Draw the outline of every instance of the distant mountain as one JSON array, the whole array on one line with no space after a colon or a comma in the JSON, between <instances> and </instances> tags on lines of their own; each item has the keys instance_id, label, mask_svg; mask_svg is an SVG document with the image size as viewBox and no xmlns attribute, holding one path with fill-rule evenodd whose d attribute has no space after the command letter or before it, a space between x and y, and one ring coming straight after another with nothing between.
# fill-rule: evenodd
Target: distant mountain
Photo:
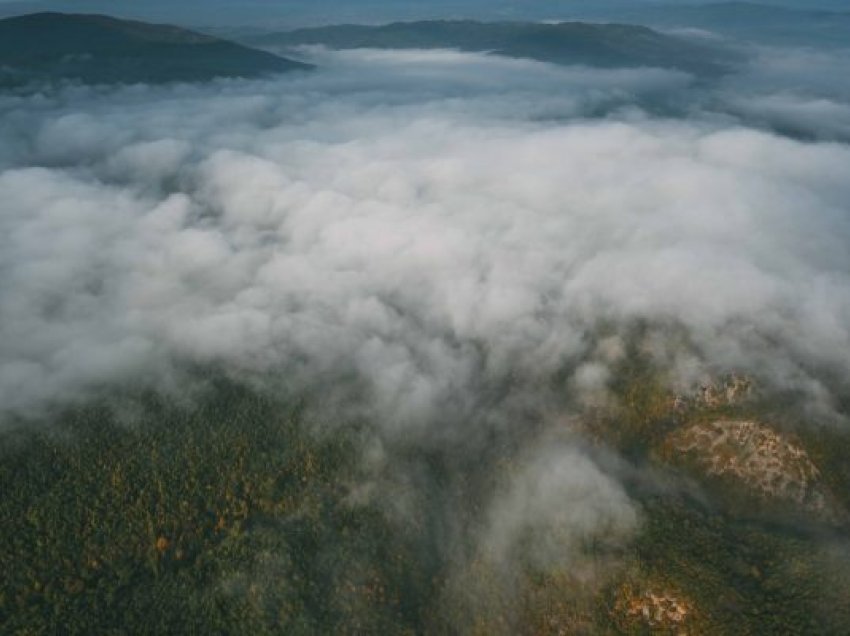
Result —
<instances>
[{"instance_id":1,"label":"distant mountain","mask_svg":"<svg viewBox=\"0 0 850 636\"><path fill-rule=\"evenodd\" d=\"M723 33L769 44L806 46L811 45L850 48L850 11L831 11L783 8L743 2L728 2L702 7L695 7L690 10L682 10L680 20ZM669 20L674 14L659 12L657 22L665 17Z\"/></svg>"},{"instance_id":2,"label":"distant mountain","mask_svg":"<svg viewBox=\"0 0 850 636\"><path fill-rule=\"evenodd\" d=\"M850 48L850 1L846 5L847 11L772 6L753 2L721 2L701 5L659 4L626 7L613 11L590 7L579 10L579 14L588 19L609 19L615 14L617 20L659 28L692 27L710 30L724 35L767 44L782 45L832 47Z\"/></svg>"},{"instance_id":3,"label":"distant mountain","mask_svg":"<svg viewBox=\"0 0 850 636\"><path fill-rule=\"evenodd\" d=\"M512 57L533 59L561 64L579 64L608 67L627 67L652 66L678 69L703 75L726 72L738 60L738 56L727 50L660 33L643 26L570 22L550 24L519 22L483 22L460 20L403 22L379 26L345 25L304 29L254 37L246 41L258 46L292 47L297 45L318 44L337 49L362 48L453 48L469 51L484 51Z\"/></svg>"},{"instance_id":4,"label":"distant mountain","mask_svg":"<svg viewBox=\"0 0 850 636\"><path fill-rule=\"evenodd\" d=\"M199 81L221 76L232 77L248 77L310 68L307 65L228 41L175 27L120 20L106 16L51 13L39 13L0 20L0 85L14 85L36 80L77 79L87 83L153 83L173 81Z\"/></svg>"}]
</instances>

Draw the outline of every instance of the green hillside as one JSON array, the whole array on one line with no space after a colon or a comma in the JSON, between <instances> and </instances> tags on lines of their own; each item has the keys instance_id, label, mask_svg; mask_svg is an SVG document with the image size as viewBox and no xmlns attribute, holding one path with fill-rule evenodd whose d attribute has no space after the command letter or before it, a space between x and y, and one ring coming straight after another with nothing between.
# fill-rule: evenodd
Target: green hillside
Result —
<instances>
[{"instance_id":1,"label":"green hillside","mask_svg":"<svg viewBox=\"0 0 850 636\"><path fill-rule=\"evenodd\" d=\"M2 435L0 526L6 539L0 547L0 632L12 634L208 633L213 634L560 634L565 633L842 634L850 619L850 555L846 535L847 476L839 467L850 448L850 439L836 430L800 437L764 424L764 434L787 440L818 468L814 487L827 494L824 506L804 510L795 501L750 488L748 480L713 478L685 454L671 452L679 435L699 423L751 419L770 422L782 411L734 377L689 397L677 397L663 388L663 375L647 361L634 357L624 363L611 385L617 396L616 406L586 411L577 430L589 449L616 449L631 458L634 476L623 481L641 513L637 533L624 545L590 538L569 561L544 563L518 555L509 568L477 539L488 499L519 468L518 460L540 431L500 436L488 451L387 447L411 481L395 482L399 475L364 473L363 452L381 433L368 423L316 422L306 401L291 403L225 379L210 379L190 403L148 393L90 401ZM722 452L750 453L733 445ZM395 505L409 506L399 517Z\"/></svg>"}]
</instances>

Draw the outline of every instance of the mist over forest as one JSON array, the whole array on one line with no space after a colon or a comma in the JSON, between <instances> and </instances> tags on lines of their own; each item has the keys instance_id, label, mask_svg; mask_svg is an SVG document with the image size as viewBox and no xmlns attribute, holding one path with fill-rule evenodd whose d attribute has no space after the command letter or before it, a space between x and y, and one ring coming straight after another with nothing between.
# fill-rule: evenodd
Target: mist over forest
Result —
<instances>
[{"instance_id":1,"label":"mist over forest","mask_svg":"<svg viewBox=\"0 0 850 636\"><path fill-rule=\"evenodd\" d=\"M553 3L534 2L518 15L506 1L502 18L467 2L460 11L435 3L425 21L340 27L336 12L316 21L295 10L261 29L252 20L221 22L188 16L189 6L151 15L198 31L58 13L0 22L0 183L0 503L1 631L11 633L564 634L569 633L842 634L850 623L850 489L850 87L840 80L850 68L850 20L835 7L758 7L774 16L773 27L729 21L717 7L680 3L678 16L661 25L657 7L609 7L618 24L541 24ZM26 44L45 28L54 47ZM11 14L34 3L0 3Z\"/></svg>"}]
</instances>

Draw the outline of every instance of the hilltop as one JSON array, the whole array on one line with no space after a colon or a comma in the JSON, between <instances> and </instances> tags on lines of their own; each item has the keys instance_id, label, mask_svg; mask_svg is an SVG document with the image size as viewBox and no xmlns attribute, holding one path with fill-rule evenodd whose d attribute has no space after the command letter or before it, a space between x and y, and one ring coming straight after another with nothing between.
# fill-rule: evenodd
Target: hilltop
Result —
<instances>
[{"instance_id":1,"label":"hilltop","mask_svg":"<svg viewBox=\"0 0 850 636\"><path fill-rule=\"evenodd\" d=\"M248 77L310 68L307 65L228 41L176 27L121 20L101 15L38 13L0 20L0 84L18 84L33 80L77 79L87 83L156 83L172 81L201 81L219 77Z\"/></svg>"}]
</instances>

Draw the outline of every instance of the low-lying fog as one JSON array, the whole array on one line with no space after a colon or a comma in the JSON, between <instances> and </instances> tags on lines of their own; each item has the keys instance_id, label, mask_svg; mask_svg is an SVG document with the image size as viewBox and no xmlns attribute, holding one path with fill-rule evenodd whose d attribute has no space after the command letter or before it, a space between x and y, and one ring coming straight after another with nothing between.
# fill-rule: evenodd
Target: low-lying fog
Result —
<instances>
[{"instance_id":1,"label":"low-lying fog","mask_svg":"<svg viewBox=\"0 0 850 636\"><path fill-rule=\"evenodd\" d=\"M717 87L695 87L687 75L658 70L594 70L452 52L330 52L306 51L322 70L262 81L230 81L170 87L82 88L0 98L0 199L3 203L0 261L0 402L9 413L114 381L160 380L173 362L221 363L235 372L266 373L309 384L353 375L365 381L376 408L396 426L439 420L446 405L474 409L477 387L507 377L542 378L590 356L590 332L600 325L624 325L637 320L686 326L703 359L675 359L684 375L704 365L764 368L775 381L818 383L813 371L828 371L845 385L850 327L850 216L850 149L846 144L850 107L841 91L817 92L819 73L842 62L831 58L772 57ZM793 130L797 139L771 132L770 126Z\"/></svg>"},{"instance_id":2,"label":"low-lying fog","mask_svg":"<svg viewBox=\"0 0 850 636\"><path fill-rule=\"evenodd\" d=\"M272 79L163 87L81 88L0 97L0 399L4 421L117 386L149 386L179 393L190 368L211 366L279 392L318 395L325 406L370 417L389 439L431 446L466 444L472 459L481 433L565 415L550 406L562 396L602 396L629 329L643 323L658 333L648 352L684 387L714 372L743 371L778 389L799 389L824 423L841 418L835 403L850 379L850 104L827 70L846 63L836 57L791 55L758 57L745 73L708 87L681 73L653 70L591 70L454 52L345 52L305 51L320 70ZM578 447L561 443L529 453L512 486L491 505L488 545L505 552L522 525L532 522L585 536L597 528L609 537L633 529L639 515L616 478Z\"/></svg>"}]
</instances>

